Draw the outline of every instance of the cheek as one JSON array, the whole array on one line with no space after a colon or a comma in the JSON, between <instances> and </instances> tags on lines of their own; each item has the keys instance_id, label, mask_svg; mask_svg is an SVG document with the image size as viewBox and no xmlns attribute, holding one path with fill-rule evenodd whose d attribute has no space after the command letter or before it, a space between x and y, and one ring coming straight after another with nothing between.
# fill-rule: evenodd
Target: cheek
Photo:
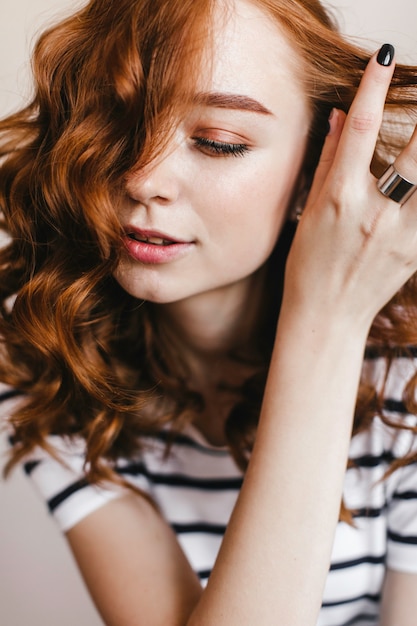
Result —
<instances>
[{"instance_id":1,"label":"cheek","mask_svg":"<svg viewBox=\"0 0 417 626\"><path fill-rule=\"evenodd\" d=\"M263 260L268 256L274 246L287 215L289 204L303 159L305 148L305 134L291 143L282 131L278 136L272 138L270 147L252 153L245 157L210 161L202 176L195 172L200 184L193 186L193 194L198 187L198 195L194 195L194 206L204 224L203 228L217 245L225 247L233 242L233 251L240 254L251 248L251 254Z\"/></svg>"},{"instance_id":2,"label":"cheek","mask_svg":"<svg viewBox=\"0 0 417 626\"><path fill-rule=\"evenodd\" d=\"M229 194L224 195L222 204L217 206L215 217L211 216L206 226L209 232L210 240L215 246L215 252L214 257L222 267L224 272L226 266L231 274L249 274L259 268L268 258L274 247L287 214L286 208L288 203L281 187L271 183L269 178L262 179L258 176L251 180L247 178L237 187L236 192L231 188Z\"/></svg>"},{"instance_id":3,"label":"cheek","mask_svg":"<svg viewBox=\"0 0 417 626\"><path fill-rule=\"evenodd\" d=\"M288 207L294 191L302 159L293 160L292 168L287 165L268 161L254 167L250 167L237 178L230 177L223 198L224 218L240 219L251 224L255 229L266 228L275 232L287 215Z\"/></svg>"},{"instance_id":4,"label":"cheek","mask_svg":"<svg viewBox=\"0 0 417 626\"><path fill-rule=\"evenodd\" d=\"M259 200L275 214L276 219L280 221L287 216L290 202L294 194L304 159L306 142L303 136L291 150L285 148L286 144L283 144L282 150L276 152L274 156L266 161L263 167L258 169L256 187L259 191ZM259 206L260 213L264 209Z\"/></svg>"},{"instance_id":5,"label":"cheek","mask_svg":"<svg viewBox=\"0 0 417 626\"><path fill-rule=\"evenodd\" d=\"M301 164L302 158L293 161L293 167L266 166L251 169L250 174L243 176L239 184L230 188L223 215L223 223L229 226L224 232L233 237L235 248L239 250L241 261L246 264L249 260L244 257L250 256L250 262L259 267L270 255L275 245L288 214L288 210Z\"/></svg>"}]
</instances>

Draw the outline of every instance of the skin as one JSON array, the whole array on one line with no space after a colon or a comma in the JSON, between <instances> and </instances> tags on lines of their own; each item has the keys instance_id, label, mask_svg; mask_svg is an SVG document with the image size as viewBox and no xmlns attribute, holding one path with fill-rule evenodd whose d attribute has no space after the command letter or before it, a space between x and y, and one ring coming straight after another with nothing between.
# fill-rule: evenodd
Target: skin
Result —
<instances>
[{"instance_id":1,"label":"skin","mask_svg":"<svg viewBox=\"0 0 417 626\"><path fill-rule=\"evenodd\" d=\"M369 169L393 67L381 67L372 57L348 117L335 111L311 192L288 259L284 296L255 445L245 480L206 591L201 590L170 529L146 500L128 494L90 515L68 532L68 539L91 592L107 624L137 626L242 626L282 624L289 626L315 626L329 564L334 531L337 524L358 383L367 335L374 315L417 269L417 194L402 207L380 195ZM185 228L183 234L197 240L191 259L169 268L138 267L125 259L116 276L124 287L139 297L152 296L181 326L180 313L184 313L183 336L202 362L223 343L233 341L232 319L239 321L242 306L251 291L251 276L266 259L283 221L291 189L276 183L277 162L280 126L279 120L264 134L256 130L250 168L245 159L215 158L190 148L188 139L196 134L180 128L178 144L152 170L127 182L126 219L137 219L140 226ZM255 65L242 85L234 84L230 72L242 41L242 70L250 60L244 38L249 22L252 40L262 52L261 67L274 46L282 52L282 35L271 30L261 12L239 0L232 18L218 34L220 51L233 50L230 60L218 61L215 89L238 89L271 107L273 96L278 93L277 105L283 102L296 106L296 98L276 88L288 69L292 89L297 89L296 71L285 58L273 79L279 82L267 93ZM388 572L384 589L383 626L412 626L417 608L417 576ZM240 121L241 114L209 110L203 127L240 134L259 122ZM417 159L417 136L413 138L397 161L415 172ZM294 131L291 172L301 163L305 139ZM305 130L309 111L301 94L298 121ZM189 176L201 193L200 169L212 182L202 193L193 194ZM269 175L245 185L246 178L257 165ZM207 323L216 303L220 307L222 293L227 295L215 323ZM215 192L216 202L208 204L200 199ZM163 227L154 221L167 213ZM305 411L305 398L309 398L309 412ZM168 203L168 188L175 192ZM267 143L258 146L261 135ZM220 250L224 256L217 266Z\"/></svg>"},{"instance_id":2,"label":"skin","mask_svg":"<svg viewBox=\"0 0 417 626\"><path fill-rule=\"evenodd\" d=\"M122 224L161 231L178 239L194 242L184 257L161 265L140 263L125 253L115 277L127 291L136 297L159 303L159 315L165 315L181 340L181 349L188 362L194 386L205 396L205 410L196 423L212 444L225 444L223 422L236 398L229 393L215 390L219 379L237 383L248 373L225 360L227 349L241 342L257 321L257 304L262 286L262 268L272 251L287 215L289 202L303 161L311 117L310 107L304 92L301 76L301 61L285 37L267 17L250 4L238 3L236 11L225 19L220 11L217 17L212 73L197 85L196 100L201 101L178 128L174 140L159 160L145 171L136 172L127 180L121 213ZM220 152L218 145L238 147L239 153ZM252 102L232 100L231 96L243 96ZM207 141L217 143L215 150Z\"/></svg>"},{"instance_id":3,"label":"skin","mask_svg":"<svg viewBox=\"0 0 417 626\"><path fill-rule=\"evenodd\" d=\"M177 130L176 137L160 160L146 171L137 172L128 179L121 217L122 223L163 232L194 244L184 258L161 265L146 265L133 260L126 254L116 276L121 285L135 297L169 305L166 309L177 319L206 311L208 320L214 307L220 317L223 313L222 301L228 303L224 315L245 305L253 287L253 274L269 257L286 216L290 197L303 159L311 116L308 103L296 67L297 59L287 40L277 34L277 28L251 4L239 3L236 12L224 23L219 15L214 50L213 74L197 86L197 94L206 93L206 101L215 93L251 97L268 109L269 114L246 109L219 104L219 99L195 107ZM239 155L220 153L205 144L208 140L244 147Z\"/></svg>"}]
</instances>

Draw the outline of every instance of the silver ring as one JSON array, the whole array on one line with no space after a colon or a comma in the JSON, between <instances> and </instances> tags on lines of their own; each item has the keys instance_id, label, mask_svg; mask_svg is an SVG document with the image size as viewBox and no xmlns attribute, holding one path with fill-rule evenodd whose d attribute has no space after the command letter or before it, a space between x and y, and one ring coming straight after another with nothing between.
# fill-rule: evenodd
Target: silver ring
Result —
<instances>
[{"instance_id":1,"label":"silver ring","mask_svg":"<svg viewBox=\"0 0 417 626\"><path fill-rule=\"evenodd\" d=\"M413 183L402 176L398 173L393 164L392 163L377 181L377 187L382 194L398 203L403 204L410 198L417 188L417 184Z\"/></svg>"}]
</instances>

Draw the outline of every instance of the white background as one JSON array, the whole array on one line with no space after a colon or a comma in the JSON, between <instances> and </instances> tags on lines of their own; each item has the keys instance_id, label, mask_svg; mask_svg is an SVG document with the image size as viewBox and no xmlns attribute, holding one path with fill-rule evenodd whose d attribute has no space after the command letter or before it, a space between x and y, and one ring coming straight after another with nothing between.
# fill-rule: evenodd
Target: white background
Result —
<instances>
[{"instance_id":1,"label":"white background","mask_svg":"<svg viewBox=\"0 0 417 626\"><path fill-rule=\"evenodd\" d=\"M44 505L19 470L5 483L0 481L0 626L103 626L85 590L64 540L47 514ZM28 77L29 53L35 33L58 16L70 12L80 3L67 0L0 0L0 118L24 103L30 92ZM366 40L368 48L373 50L386 41L395 44L400 60L417 62L417 0L333 0L332 5L344 32L352 36Z\"/></svg>"}]
</instances>

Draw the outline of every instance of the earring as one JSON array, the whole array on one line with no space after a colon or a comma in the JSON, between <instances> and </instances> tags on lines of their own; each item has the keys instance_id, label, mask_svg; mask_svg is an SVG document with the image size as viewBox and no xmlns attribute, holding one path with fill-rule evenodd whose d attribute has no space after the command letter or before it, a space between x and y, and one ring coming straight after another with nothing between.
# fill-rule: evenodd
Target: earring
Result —
<instances>
[{"instance_id":1,"label":"earring","mask_svg":"<svg viewBox=\"0 0 417 626\"><path fill-rule=\"evenodd\" d=\"M304 210L304 206L298 205L294 207L293 208L290 213L289 219L294 222L298 223L300 220L302 216Z\"/></svg>"},{"instance_id":2,"label":"earring","mask_svg":"<svg viewBox=\"0 0 417 626\"><path fill-rule=\"evenodd\" d=\"M299 176L294 192L292 201L290 205L290 209L288 217L290 221L298 223L302 217L307 200L310 189L309 179L303 171Z\"/></svg>"}]
</instances>

